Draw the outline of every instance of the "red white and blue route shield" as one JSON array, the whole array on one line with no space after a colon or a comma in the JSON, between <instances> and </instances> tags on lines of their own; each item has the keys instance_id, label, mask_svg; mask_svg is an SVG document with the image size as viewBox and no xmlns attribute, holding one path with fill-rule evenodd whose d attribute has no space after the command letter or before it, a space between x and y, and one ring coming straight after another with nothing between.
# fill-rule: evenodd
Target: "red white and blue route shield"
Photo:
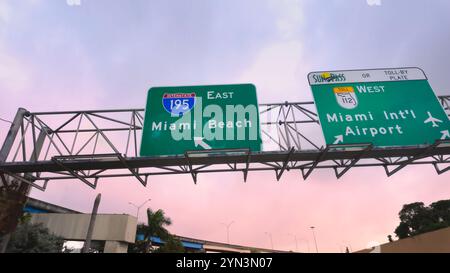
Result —
<instances>
[{"instance_id":1,"label":"red white and blue route shield","mask_svg":"<svg viewBox=\"0 0 450 273\"><path fill-rule=\"evenodd\" d=\"M190 111L194 107L196 98L196 93L166 93L163 95L162 102L163 106L166 111L171 114L172 117L179 117Z\"/></svg>"}]
</instances>

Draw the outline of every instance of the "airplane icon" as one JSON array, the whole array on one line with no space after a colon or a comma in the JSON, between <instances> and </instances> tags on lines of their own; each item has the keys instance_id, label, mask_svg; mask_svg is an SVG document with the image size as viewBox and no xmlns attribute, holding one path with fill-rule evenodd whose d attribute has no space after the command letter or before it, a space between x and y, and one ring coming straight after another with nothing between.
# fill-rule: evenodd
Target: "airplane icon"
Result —
<instances>
[{"instance_id":1,"label":"airplane icon","mask_svg":"<svg viewBox=\"0 0 450 273\"><path fill-rule=\"evenodd\" d=\"M436 123L442 123L442 120L437 119L433 117L429 111L428 112L427 111L429 118L424 121L424 123L430 123L430 122L432 123L432 127L438 127L440 126Z\"/></svg>"}]
</instances>

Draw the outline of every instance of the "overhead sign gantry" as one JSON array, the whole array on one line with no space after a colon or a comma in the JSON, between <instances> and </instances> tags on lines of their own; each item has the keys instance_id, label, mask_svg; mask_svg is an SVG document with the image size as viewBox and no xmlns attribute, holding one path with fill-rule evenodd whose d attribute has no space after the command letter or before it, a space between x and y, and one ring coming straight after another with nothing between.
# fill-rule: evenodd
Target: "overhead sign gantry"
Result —
<instances>
[{"instance_id":1,"label":"overhead sign gantry","mask_svg":"<svg viewBox=\"0 0 450 273\"><path fill-rule=\"evenodd\" d=\"M313 94L325 140L327 144L340 144L371 143L376 147L401 146L430 145L437 140L450 139L450 123L448 118L432 89L424 72L418 68L399 68L395 69L381 69L317 72L309 73L308 78Z\"/></svg>"},{"instance_id":2,"label":"overhead sign gantry","mask_svg":"<svg viewBox=\"0 0 450 273\"><path fill-rule=\"evenodd\" d=\"M332 72L318 72L309 75L310 81L317 81L312 87L317 105L312 102L292 102L259 104L257 122L244 129L244 140L227 139L227 129L235 129L245 123L247 115L230 117L225 114L223 120L217 119L215 113L227 112L226 107L240 105L244 108L257 103L253 85L154 88L150 93L147 109L92 110L48 112L30 112L25 109L19 109L0 151L0 188L16 188L22 184L45 190L49 181L76 179L95 189L99 180L121 177L134 177L145 186L150 176L181 174L191 175L195 183L199 173L242 172L245 182L250 171L274 171L278 181L286 171L297 171L306 180L314 169L332 169L338 179L353 167L383 167L389 177L408 165L424 164L433 166L439 175L450 170L450 138L446 133L450 111L450 96L440 96L438 105L424 74L418 69L383 69L340 73ZM186 123L177 127L177 122L190 115L191 124L203 122L201 134L195 134L195 130L186 130L190 134L177 142L171 132L176 130L184 136ZM206 138L210 134L215 137L219 127L224 127L224 139ZM351 134L359 129L366 127L378 127L378 132L367 128L366 135ZM250 129L256 128L258 133L255 139L248 138ZM197 99L211 100L200 108ZM397 137L388 137L387 132L398 133L405 132ZM202 112L201 119L194 115L196 108ZM320 122L324 131L326 142L321 137ZM207 109L206 105L214 105L215 110ZM365 119L361 114L362 110L368 112Z\"/></svg>"},{"instance_id":3,"label":"overhead sign gantry","mask_svg":"<svg viewBox=\"0 0 450 273\"><path fill-rule=\"evenodd\" d=\"M241 172L245 182L250 171L274 171L278 181L286 171L298 171L306 181L314 169L332 169L338 179L353 167L383 167L389 177L408 165L424 164L433 166L439 175L450 170L450 137L448 133L448 117L450 113L450 96L439 97L439 106L424 76L417 69L407 70L387 69L384 76L379 75L380 71L334 73L330 72L310 74L310 79L320 82L312 85L318 113L313 102L274 103L257 105L255 91L253 85L159 88L151 90L144 120L144 109L91 110L48 112L32 112L19 108L0 150L0 189L8 205L0 206L0 216L6 221L0 221L0 233L7 234L13 230L31 187L45 191L49 181L76 179L95 189L99 180L114 178L134 177L146 187L149 176L181 174L191 175L196 184L198 173ZM367 126L366 134L359 136L351 126ZM320 121L325 135L325 143L318 138ZM264 135L268 149L261 151L261 135ZM187 121L190 112L201 109L202 115L194 115ZM199 107L200 97L211 101ZM387 138L387 132L398 133L397 137ZM197 123L203 123L198 132L192 126ZM249 112L257 112L256 118L251 119ZM225 108L225 117L220 119L218 113L223 113ZM257 135L252 139L251 132L256 129ZM238 104L242 112L233 111ZM362 76L373 80L361 81ZM365 118L360 111L367 111ZM358 119L359 125L351 124ZM244 137L239 140L239 131ZM233 130L241 127L245 130ZM378 127L377 131L369 129Z\"/></svg>"}]
</instances>

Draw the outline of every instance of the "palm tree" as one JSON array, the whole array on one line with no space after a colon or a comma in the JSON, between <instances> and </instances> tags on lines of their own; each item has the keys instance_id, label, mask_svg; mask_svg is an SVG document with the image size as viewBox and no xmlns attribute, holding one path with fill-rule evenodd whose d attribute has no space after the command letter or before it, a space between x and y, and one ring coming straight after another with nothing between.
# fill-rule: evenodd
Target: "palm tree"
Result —
<instances>
[{"instance_id":1,"label":"palm tree","mask_svg":"<svg viewBox=\"0 0 450 273\"><path fill-rule=\"evenodd\" d=\"M151 250L152 246L151 237L158 237L162 240L168 240L170 237L170 232L164 227L172 224L171 218L165 216L164 210L159 209L155 212L148 208L147 211L147 225L139 225L138 230L139 233L143 233L144 237L145 245L145 252L147 253Z\"/></svg>"}]
</instances>

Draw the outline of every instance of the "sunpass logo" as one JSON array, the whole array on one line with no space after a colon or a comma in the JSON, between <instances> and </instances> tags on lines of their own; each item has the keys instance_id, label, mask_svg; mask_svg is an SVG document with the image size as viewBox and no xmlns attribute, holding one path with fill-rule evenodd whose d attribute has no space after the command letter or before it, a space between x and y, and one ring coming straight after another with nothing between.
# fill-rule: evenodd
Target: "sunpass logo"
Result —
<instances>
[{"instance_id":1,"label":"sunpass logo","mask_svg":"<svg viewBox=\"0 0 450 273\"><path fill-rule=\"evenodd\" d=\"M320 74L315 74L313 75L314 83L329 82L341 82L346 81L346 78L344 74L342 73L338 73L340 74L326 72L319 75Z\"/></svg>"}]
</instances>

